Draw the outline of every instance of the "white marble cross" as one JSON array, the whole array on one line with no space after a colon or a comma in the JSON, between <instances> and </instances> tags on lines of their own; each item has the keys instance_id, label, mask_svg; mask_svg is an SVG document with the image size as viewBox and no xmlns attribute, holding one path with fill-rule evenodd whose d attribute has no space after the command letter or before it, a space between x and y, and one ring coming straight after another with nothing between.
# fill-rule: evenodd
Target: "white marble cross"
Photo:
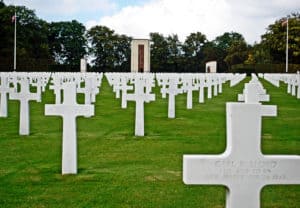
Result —
<instances>
[{"instance_id":1,"label":"white marble cross","mask_svg":"<svg viewBox=\"0 0 300 208\"><path fill-rule=\"evenodd\" d=\"M54 74L52 77L52 85L49 86L49 90L50 89L54 90L55 98L55 102L56 104L60 104L61 102L61 95L62 85L63 83L60 76L58 74Z\"/></svg>"},{"instance_id":2,"label":"white marble cross","mask_svg":"<svg viewBox=\"0 0 300 208\"><path fill-rule=\"evenodd\" d=\"M41 102L42 98L42 89L44 84L43 79L42 77L32 77L30 83L31 86L36 87L37 93L38 96L39 94L38 101L39 102Z\"/></svg>"},{"instance_id":3,"label":"white marble cross","mask_svg":"<svg viewBox=\"0 0 300 208\"><path fill-rule=\"evenodd\" d=\"M8 76L4 74L1 74L1 78L0 93L0 117L7 117L7 102L8 94L13 91L9 88Z\"/></svg>"},{"instance_id":4,"label":"white marble cross","mask_svg":"<svg viewBox=\"0 0 300 208\"><path fill-rule=\"evenodd\" d=\"M192 109L193 105L193 90L197 90L197 88L194 84L193 81L194 83L193 75L189 74L187 74L183 77L182 78L182 85L183 83L182 88L183 92L186 92L187 94L187 109Z\"/></svg>"},{"instance_id":5,"label":"white marble cross","mask_svg":"<svg viewBox=\"0 0 300 208\"><path fill-rule=\"evenodd\" d=\"M19 134L22 135L29 135L30 133L30 112L29 101L33 100L38 101L40 96L39 94L30 92L30 85L29 80L27 77L23 77L20 81L20 88L21 86L20 92L11 92L8 97L12 100L19 100L20 102L20 110L19 129Z\"/></svg>"},{"instance_id":6,"label":"white marble cross","mask_svg":"<svg viewBox=\"0 0 300 208\"><path fill-rule=\"evenodd\" d=\"M238 101L245 101L245 103L256 103L264 101L270 101L270 97L266 92L265 90L261 89L261 86L256 83L246 83L245 86L244 93L238 95Z\"/></svg>"},{"instance_id":7,"label":"white marble cross","mask_svg":"<svg viewBox=\"0 0 300 208\"><path fill-rule=\"evenodd\" d=\"M168 93L168 118L175 118L175 99L176 95L177 95L183 92L183 90L179 88L178 84L179 85L180 84L178 76L172 75L174 76L170 76L168 83L168 88L165 88L164 92L167 93Z\"/></svg>"},{"instance_id":8,"label":"white marble cross","mask_svg":"<svg viewBox=\"0 0 300 208\"><path fill-rule=\"evenodd\" d=\"M94 115L94 105L87 105L77 104L76 99L76 85L74 82L71 82L63 84L63 91L64 99L62 104L45 104L45 115L61 116L63 119L63 134L62 157L62 174L77 174L77 141L76 118L79 116L90 116Z\"/></svg>"},{"instance_id":9,"label":"white marble cross","mask_svg":"<svg viewBox=\"0 0 300 208\"><path fill-rule=\"evenodd\" d=\"M216 75L214 78L213 76L213 84L214 92L214 96L217 96L219 91L218 92L219 79Z\"/></svg>"},{"instance_id":10,"label":"white marble cross","mask_svg":"<svg viewBox=\"0 0 300 208\"><path fill-rule=\"evenodd\" d=\"M299 73L295 76L297 76L297 85L298 83L297 92L297 98L300 99L300 74Z\"/></svg>"},{"instance_id":11,"label":"white marble cross","mask_svg":"<svg viewBox=\"0 0 300 208\"><path fill-rule=\"evenodd\" d=\"M204 95L205 81L205 77L200 77L198 80L199 96L199 103L204 103Z\"/></svg>"},{"instance_id":12,"label":"white marble cross","mask_svg":"<svg viewBox=\"0 0 300 208\"><path fill-rule=\"evenodd\" d=\"M206 79L207 94L207 98L210 99L212 98L212 80L210 76L209 75Z\"/></svg>"},{"instance_id":13,"label":"white marble cross","mask_svg":"<svg viewBox=\"0 0 300 208\"><path fill-rule=\"evenodd\" d=\"M127 100L130 101L135 101L136 103L135 122L135 136L144 136L144 102L148 102L153 101L155 100L155 96L156 95L145 92L145 84L145 80L144 79L140 77L136 77L135 82L135 90L134 94L127 94Z\"/></svg>"},{"instance_id":14,"label":"white marble cross","mask_svg":"<svg viewBox=\"0 0 300 208\"><path fill-rule=\"evenodd\" d=\"M238 84L243 80L246 78L246 74L235 74L234 76L233 74L230 80L230 87L232 87Z\"/></svg>"},{"instance_id":15,"label":"white marble cross","mask_svg":"<svg viewBox=\"0 0 300 208\"><path fill-rule=\"evenodd\" d=\"M84 95L85 100L85 104L91 104L93 99L93 96L97 96L96 95L94 92L95 85L94 87L93 82L94 84L93 79L93 77L86 77L84 80L84 87L81 87L80 84L80 82L77 87L77 93L83 93Z\"/></svg>"},{"instance_id":16,"label":"white marble cross","mask_svg":"<svg viewBox=\"0 0 300 208\"><path fill-rule=\"evenodd\" d=\"M129 78L124 74L119 76L118 83L117 82L114 86L114 92L116 93L116 97L119 98L120 96L120 91L121 93L121 107L122 109L126 109L127 107L127 91L129 90L133 90L133 86L129 85L128 84Z\"/></svg>"},{"instance_id":17,"label":"white marble cross","mask_svg":"<svg viewBox=\"0 0 300 208\"><path fill-rule=\"evenodd\" d=\"M121 84L122 82L121 87L122 85L121 90L122 93L121 98L121 108L125 109L126 107L127 109L127 91L129 90L133 90L133 86L129 85L127 85L127 79L125 76L123 79L122 77Z\"/></svg>"},{"instance_id":18,"label":"white marble cross","mask_svg":"<svg viewBox=\"0 0 300 208\"><path fill-rule=\"evenodd\" d=\"M264 106L259 103L255 104L235 103L227 103L226 109L227 117L227 147L225 153L218 155L183 155L183 180L185 184L218 185L223 185L227 187L226 208L260 208L260 191L264 186L272 184L300 184L300 157L296 155L263 155L261 151L261 136L262 116L276 116L276 106Z\"/></svg>"}]
</instances>

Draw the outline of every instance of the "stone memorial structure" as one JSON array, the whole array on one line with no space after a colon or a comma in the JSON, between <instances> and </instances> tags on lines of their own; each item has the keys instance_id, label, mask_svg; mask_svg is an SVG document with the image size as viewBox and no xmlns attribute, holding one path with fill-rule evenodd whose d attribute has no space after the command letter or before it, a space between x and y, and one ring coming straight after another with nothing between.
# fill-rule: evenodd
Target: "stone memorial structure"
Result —
<instances>
[{"instance_id":1,"label":"stone memorial structure","mask_svg":"<svg viewBox=\"0 0 300 208\"><path fill-rule=\"evenodd\" d=\"M147 39L133 39L131 43L131 72L150 72L150 41Z\"/></svg>"},{"instance_id":2,"label":"stone memorial structure","mask_svg":"<svg viewBox=\"0 0 300 208\"><path fill-rule=\"evenodd\" d=\"M80 61L80 70L82 73L86 73L87 71L87 62L86 58L82 58Z\"/></svg>"},{"instance_id":3,"label":"stone memorial structure","mask_svg":"<svg viewBox=\"0 0 300 208\"><path fill-rule=\"evenodd\" d=\"M50 116L61 116L63 119L63 134L62 157L62 174L77 174L77 143L76 118L79 116L85 116L89 117L94 115L94 106L89 104L77 104L76 99L76 84L73 82L63 83L63 91L64 99L62 104L45 104L45 115Z\"/></svg>"},{"instance_id":4,"label":"stone memorial structure","mask_svg":"<svg viewBox=\"0 0 300 208\"><path fill-rule=\"evenodd\" d=\"M215 61L211 61L206 63L206 67L205 72L208 73L216 73L217 71L217 62Z\"/></svg>"},{"instance_id":5,"label":"stone memorial structure","mask_svg":"<svg viewBox=\"0 0 300 208\"><path fill-rule=\"evenodd\" d=\"M227 149L223 154L217 155L183 155L183 180L185 184L219 185L223 185L227 187L226 208L260 208L260 192L263 187L270 184L300 184L300 157L289 155L263 155L261 152L261 134L262 116L276 116L276 106L264 106L259 103L255 104L237 103L227 103L226 109L227 117Z\"/></svg>"}]
</instances>

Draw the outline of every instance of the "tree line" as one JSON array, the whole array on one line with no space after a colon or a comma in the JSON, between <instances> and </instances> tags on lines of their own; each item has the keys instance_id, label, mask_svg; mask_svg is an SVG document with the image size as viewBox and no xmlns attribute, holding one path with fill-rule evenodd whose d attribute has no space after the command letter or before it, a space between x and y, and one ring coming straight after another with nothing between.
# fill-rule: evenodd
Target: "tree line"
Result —
<instances>
[{"instance_id":1,"label":"tree line","mask_svg":"<svg viewBox=\"0 0 300 208\"><path fill-rule=\"evenodd\" d=\"M79 70L80 59L86 56L91 57L90 71L118 71L125 72L130 71L130 46L132 37L118 34L113 30L105 26L96 26L87 30L83 24L75 20L69 21L53 22L49 23L37 17L34 11L22 6L17 6L17 52L18 68L25 70L30 70L33 65L39 63L38 65L43 71L49 65L53 66L57 70L63 69L67 66L74 71ZM235 32L227 32L217 37L211 41L207 39L206 35L200 32L191 33L182 43L176 34L165 36L159 33L150 33L151 49L151 71L156 72L203 72L205 69L205 63L214 60L218 62L218 71L223 72L228 72L235 64L270 64L285 63L286 31L286 26L281 23L286 19L282 18L267 26L266 33L261 36L261 41L252 45L247 44L242 34ZM12 16L14 15L15 7L6 5L0 0L0 70L11 70L13 63L14 25L12 21ZM300 13L289 15L289 63L300 64Z\"/></svg>"}]
</instances>

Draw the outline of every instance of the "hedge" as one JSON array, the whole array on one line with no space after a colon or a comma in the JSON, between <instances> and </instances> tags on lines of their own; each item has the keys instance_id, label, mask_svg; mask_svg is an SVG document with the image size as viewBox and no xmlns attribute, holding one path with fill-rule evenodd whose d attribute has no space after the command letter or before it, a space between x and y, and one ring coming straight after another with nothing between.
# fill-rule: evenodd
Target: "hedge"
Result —
<instances>
[{"instance_id":1,"label":"hedge","mask_svg":"<svg viewBox=\"0 0 300 208\"><path fill-rule=\"evenodd\" d=\"M245 73L249 74L254 73L285 73L286 71L286 65L284 64L236 64L238 65L233 65L229 71L229 72L236 73ZM300 71L300 64L289 64L288 67L288 72L291 73L295 73L298 71Z\"/></svg>"}]
</instances>

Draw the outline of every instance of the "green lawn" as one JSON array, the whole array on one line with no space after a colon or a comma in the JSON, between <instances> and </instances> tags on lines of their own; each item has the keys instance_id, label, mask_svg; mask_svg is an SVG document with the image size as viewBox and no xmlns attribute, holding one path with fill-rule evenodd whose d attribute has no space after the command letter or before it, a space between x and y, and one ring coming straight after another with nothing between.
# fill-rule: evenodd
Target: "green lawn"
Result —
<instances>
[{"instance_id":1,"label":"green lawn","mask_svg":"<svg viewBox=\"0 0 300 208\"><path fill-rule=\"evenodd\" d=\"M187 186L182 183L182 160L183 154L216 154L221 153L225 150L226 144L225 102L237 100L237 94L242 92L244 82L230 89L228 83L224 86L222 94L210 100L206 100L204 104L198 104L198 93L194 93L194 105L192 110L186 110L186 95L180 95L176 97L176 119L167 119L167 99L162 99L158 88L155 89L157 101L145 105L145 137L134 137L134 118L135 106L134 102L129 102L127 109L121 109L121 101L114 98L112 90L104 77L95 107L95 116L91 118L77 118L78 138L78 175L61 176L61 165L62 121L60 117L44 116L44 103L54 103L54 94L48 90L43 96L43 103L31 102L31 136L18 136L18 102L9 100L9 118L0 118L0 207L115 207L156 208L160 207L207 208L220 208L225 207L225 188L221 186ZM300 154L300 100L287 94L285 84L278 89L263 81L271 97L270 104L278 105L278 117L263 118L262 139L262 150L264 154ZM287 186L268 186L262 190L262 208L300 208L300 185ZM82 102L83 96L79 96L79 102Z\"/></svg>"}]
</instances>

